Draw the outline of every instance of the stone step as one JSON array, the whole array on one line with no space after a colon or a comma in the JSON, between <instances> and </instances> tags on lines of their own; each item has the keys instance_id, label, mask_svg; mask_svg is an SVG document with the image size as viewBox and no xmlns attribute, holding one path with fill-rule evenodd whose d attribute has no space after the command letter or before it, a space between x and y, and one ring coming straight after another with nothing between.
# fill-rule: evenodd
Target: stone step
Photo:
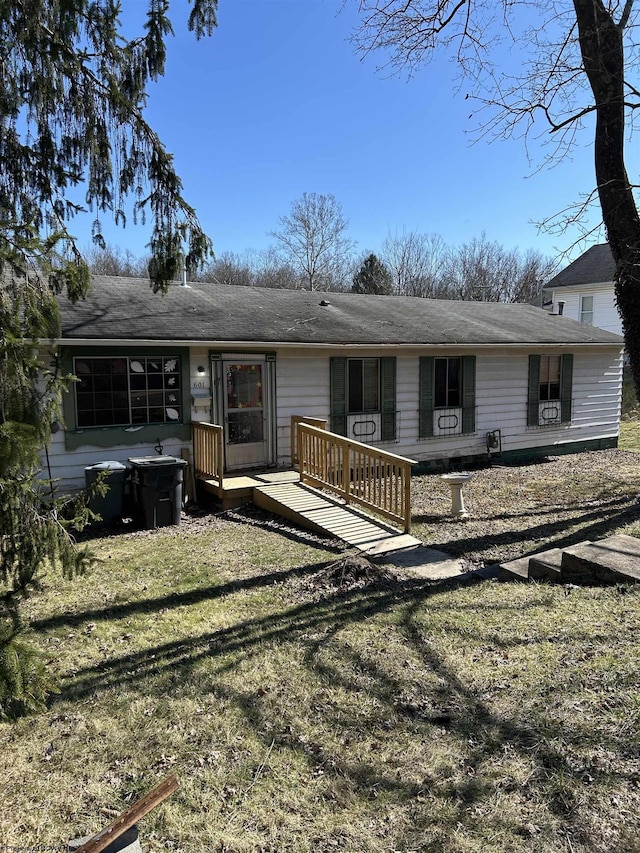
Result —
<instances>
[{"instance_id":1,"label":"stone step","mask_svg":"<svg viewBox=\"0 0 640 853\"><path fill-rule=\"evenodd\" d=\"M603 584L640 582L640 539L622 534L618 534L595 542L587 542L565 549L556 548L504 563L498 565L498 581L524 581L528 580L583 584Z\"/></svg>"},{"instance_id":2,"label":"stone step","mask_svg":"<svg viewBox=\"0 0 640 853\"><path fill-rule=\"evenodd\" d=\"M622 534L618 534L596 542L584 543L564 550L561 567L561 578L563 583L596 584L640 582L640 539Z\"/></svg>"},{"instance_id":3,"label":"stone step","mask_svg":"<svg viewBox=\"0 0 640 853\"><path fill-rule=\"evenodd\" d=\"M498 565L498 580L504 581L543 580L558 582L560 578L560 567L563 550L555 548Z\"/></svg>"},{"instance_id":4,"label":"stone step","mask_svg":"<svg viewBox=\"0 0 640 853\"><path fill-rule=\"evenodd\" d=\"M531 556L529 559L529 569L528 573L529 579L539 581L560 582L561 578L562 549L555 548Z\"/></svg>"},{"instance_id":5,"label":"stone step","mask_svg":"<svg viewBox=\"0 0 640 853\"><path fill-rule=\"evenodd\" d=\"M529 557L524 557L511 561L498 564L498 570L497 577L499 581L507 582L520 581L527 581L529 578L528 570L529 566Z\"/></svg>"}]
</instances>

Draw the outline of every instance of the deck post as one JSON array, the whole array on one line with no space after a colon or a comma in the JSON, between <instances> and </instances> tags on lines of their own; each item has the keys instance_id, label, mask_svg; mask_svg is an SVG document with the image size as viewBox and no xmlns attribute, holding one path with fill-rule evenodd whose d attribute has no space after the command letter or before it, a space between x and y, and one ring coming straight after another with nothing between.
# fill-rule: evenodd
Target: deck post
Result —
<instances>
[{"instance_id":1,"label":"deck post","mask_svg":"<svg viewBox=\"0 0 640 853\"><path fill-rule=\"evenodd\" d=\"M340 468L342 475L342 480L343 496L347 506L350 502L351 492L351 476L352 472L351 463L351 443L347 440L342 446L341 463Z\"/></svg>"},{"instance_id":2,"label":"deck post","mask_svg":"<svg viewBox=\"0 0 640 853\"><path fill-rule=\"evenodd\" d=\"M402 473L403 481L403 490L404 496L403 505L404 527L405 533L410 533L411 529L411 476L410 469L404 469Z\"/></svg>"},{"instance_id":3,"label":"deck post","mask_svg":"<svg viewBox=\"0 0 640 853\"><path fill-rule=\"evenodd\" d=\"M223 485L223 430L221 426L204 422L192 422L193 435L194 463L195 476L201 479L214 479L218 481L218 485L221 489Z\"/></svg>"}]
</instances>

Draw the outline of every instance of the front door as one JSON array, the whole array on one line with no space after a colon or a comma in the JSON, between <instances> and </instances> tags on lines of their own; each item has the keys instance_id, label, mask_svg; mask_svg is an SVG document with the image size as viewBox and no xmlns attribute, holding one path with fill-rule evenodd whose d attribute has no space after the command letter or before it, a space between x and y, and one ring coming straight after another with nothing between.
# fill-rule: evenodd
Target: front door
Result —
<instances>
[{"instance_id":1,"label":"front door","mask_svg":"<svg viewBox=\"0 0 640 853\"><path fill-rule=\"evenodd\" d=\"M226 469L230 470L265 466L269 464L268 396L266 362L258 360L230 359L222 362L224 385L223 400L225 424L225 441Z\"/></svg>"}]
</instances>

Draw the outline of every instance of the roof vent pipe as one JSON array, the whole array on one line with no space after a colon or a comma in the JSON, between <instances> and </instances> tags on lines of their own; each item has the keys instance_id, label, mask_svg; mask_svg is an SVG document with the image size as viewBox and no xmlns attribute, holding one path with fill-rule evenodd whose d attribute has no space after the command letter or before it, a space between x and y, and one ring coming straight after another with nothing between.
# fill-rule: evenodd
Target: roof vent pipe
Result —
<instances>
[{"instance_id":1,"label":"roof vent pipe","mask_svg":"<svg viewBox=\"0 0 640 853\"><path fill-rule=\"evenodd\" d=\"M187 265L183 264L182 269L181 282L181 286L186 287L187 285L187 273L186 266Z\"/></svg>"}]
</instances>

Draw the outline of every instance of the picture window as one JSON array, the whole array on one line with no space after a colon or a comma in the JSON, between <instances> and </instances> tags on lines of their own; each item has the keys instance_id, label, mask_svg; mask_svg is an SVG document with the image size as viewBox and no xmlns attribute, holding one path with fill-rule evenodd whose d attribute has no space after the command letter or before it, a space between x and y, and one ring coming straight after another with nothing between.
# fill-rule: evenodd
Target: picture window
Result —
<instances>
[{"instance_id":1,"label":"picture window","mask_svg":"<svg viewBox=\"0 0 640 853\"><path fill-rule=\"evenodd\" d=\"M74 359L76 411L78 428L137 425L182 422L180 358L159 356L138 358L116 357L78 357Z\"/></svg>"}]
</instances>

